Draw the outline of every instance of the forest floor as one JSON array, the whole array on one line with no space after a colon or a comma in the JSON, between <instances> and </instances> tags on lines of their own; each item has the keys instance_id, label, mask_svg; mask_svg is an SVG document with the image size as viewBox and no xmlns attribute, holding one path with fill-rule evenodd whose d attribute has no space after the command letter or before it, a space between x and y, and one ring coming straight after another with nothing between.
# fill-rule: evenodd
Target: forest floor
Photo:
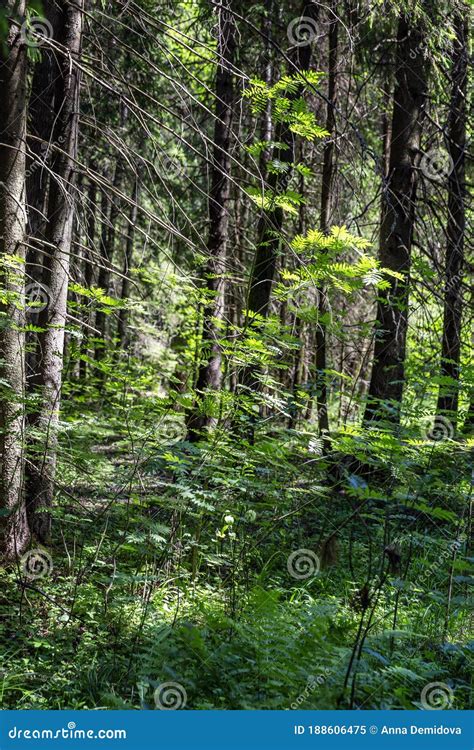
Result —
<instances>
[{"instance_id":1,"label":"forest floor","mask_svg":"<svg viewBox=\"0 0 474 750\"><path fill-rule=\"evenodd\" d=\"M447 439L438 444L406 429L402 440L378 429L364 435L352 427L334 437L331 461L322 457L315 434L280 428L257 433L254 445L221 434L217 442L196 447L182 441L180 416L170 414L166 398L149 396L147 404L113 395L100 413L88 406L88 393L76 394L67 407L63 425L59 491L51 546L45 551L40 575L28 576L18 567L2 572L2 642L9 644L4 655L0 694L3 708L155 708L157 687L171 682L185 697L187 709L385 708L404 709L423 707L432 684L441 685L440 701L455 708L468 708L473 669L472 556L469 545L470 442Z\"/></svg>"}]
</instances>

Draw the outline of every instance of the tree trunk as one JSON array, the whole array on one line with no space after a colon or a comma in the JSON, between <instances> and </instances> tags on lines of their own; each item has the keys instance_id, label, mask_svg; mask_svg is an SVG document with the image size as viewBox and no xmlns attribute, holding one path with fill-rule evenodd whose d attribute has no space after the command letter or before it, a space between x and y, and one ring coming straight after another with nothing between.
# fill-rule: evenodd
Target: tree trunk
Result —
<instances>
[{"instance_id":1,"label":"tree trunk","mask_svg":"<svg viewBox=\"0 0 474 750\"><path fill-rule=\"evenodd\" d=\"M272 42L274 18L274 0L265 0L263 7L263 19L261 32L265 42L264 53L264 62L263 79L268 86L273 85L273 53ZM260 135L262 141L269 143L272 139L273 128L272 113L272 102L269 100L262 118ZM271 155L269 147L261 152L259 163L259 178L263 186L266 183L268 163Z\"/></svg>"},{"instance_id":2,"label":"tree trunk","mask_svg":"<svg viewBox=\"0 0 474 750\"><path fill-rule=\"evenodd\" d=\"M129 273L132 266L134 243L135 228L138 212L139 186L138 176L135 177L127 233L124 262L121 295L121 300L127 302L130 290L130 282ZM118 345L120 349L126 348L129 340L127 329L128 323L128 308L123 308L119 310L118 323Z\"/></svg>"},{"instance_id":3,"label":"tree trunk","mask_svg":"<svg viewBox=\"0 0 474 750\"><path fill-rule=\"evenodd\" d=\"M395 86L392 120L389 173L384 188L380 236L379 258L382 265L403 275L404 280L390 279L390 287L380 292L377 308L375 338L372 373L364 421L387 419L395 424L399 424L404 375L404 366L408 313L410 260L415 216L415 205L422 116L426 97L426 84L427 74L424 56L424 34L417 28L411 26L411 18L401 14L398 25Z\"/></svg>"},{"instance_id":4,"label":"tree trunk","mask_svg":"<svg viewBox=\"0 0 474 750\"><path fill-rule=\"evenodd\" d=\"M65 1L60 3L60 19L61 71L55 105L56 121L54 140L62 145L54 154L48 206L48 220L46 235L49 246L45 279L49 292L49 302L40 319L44 331L41 335L41 408L37 418L37 425L41 438L41 451L32 462L29 485L28 508L31 529L41 542L47 541L50 533L51 521L48 510L52 504L54 491L59 415L63 361L64 333L66 321L68 286L72 229L79 100L79 72L75 64L80 55L82 32L82 2L73 5Z\"/></svg>"},{"instance_id":5,"label":"tree trunk","mask_svg":"<svg viewBox=\"0 0 474 750\"><path fill-rule=\"evenodd\" d=\"M196 388L199 399L203 398L207 391L219 392L222 380L221 327L224 318L225 264L228 235L231 160L230 155L232 122L233 86L233 65L235 49L235 24L230 0L227 0L227 4L219 7L218 63L216 77L215 121L209 199L209 233L207 245L208 261L205 274L206 282L205 287L211 301L206 307L204 313L201 349L201 361L199 367ZM186 419L188 440L196 441L204 429L212 426L213 419L206 414L200 412L199 403L195 402Z\"/></svg>"},{"instance_id":6,"label":"tree trunk","mask_svg":"<svg viewBox=\"0 0 474 750\"><path fill-rule=\"evenodd\" d=\"M459 370L461 346L462 294L462 270L464 254L465 216L465 191L466 113L467 79L467 19L458 16L456 20L456 37L453 42L452 63L452 89L447 138L449 154L452 160L453 167L448 179L448 207L445 276L444 315L441 360L441 376L451 380L447 386L441 385L438 398L437 413L448 415L455 427L457 422L459 383Z\"/></svg>"},{"instance_id":7,"label":"tree trunk","mask_svg":"<svg viewBox=\"0 0 474 750\"><path fill-rule=\"evenodd\" d=\"M61 73L57 52L45 44L41 49L41 59L35 64L28 113L27 201L28 213L28 228L29 244L37 237L44 238L43 233L47 219L46 215L49 177L48 170L44 167L44 162L50 163L53 144L51 143L55 117L54 98L57 91L56 79ZM59 17L55 4L49 0L45 0L42 6L46 19L54 30L58 29ZM29 263L42 265L41 243L38 248L27 247L27 259ZM33 279L38 280L38 272L32 269Z\"/></svg>"},{"instance_id":8,"label":"tree trunk","mask_svg":"<svg viewBox=\"0 0 474 750\"><path fill-rule=\"evenodd\" d=\"M27 228L28 244L26 254L26 279L27 301L26 322L35 326L39 326L40 307L28 306L29 301L47 302L47 291L44 285L44 259L49 250L44 247L50 179L49 174L54 147L53 134L55 115L55 97L58 93L57 80L61 73L60 62L54 49L44 44L41 50L41 59L35 64L28 110L28 149L26 179L27 213ZM34 394L40 383L40 342L37 332L26 331L26 387L28 395ZM59 30L60 18L56 5L52 2L45 0L43 10L46 19L53 30L54 43L60 42L57 36ZM34 414L27 415L27 434L29 423L36 418ZM28 482L28 471L25 476Z\"/></svg>"},{"instance_id":9,"label":"tree trunk","mask_svg":"<svg viewBox=\"0 0 474 750\"><path fill-rule=\"evenodd\" d=\"M330 136L324 148L321 196L320 225L321 232L325 234L329 232L332 212L334 203L333 188L335 167L334 162L335 138L336 76L337 72L338 32L337 0L335 0L330 13L328 41L328 82L326 128ZM319 430L324 442L325 448L329 447L328 441L329 425L327 395L327 377L326 373L327 357L326 324L323 320L328 313L327 296L324 287L318 290L318 301L319 319L316 331L316 388L317 411Z\"/></svg>"},{"instance_id":10,"label":"tree trunk","mask_svg":"<svg viewBox=\"0 0 474 750\"><path fill-rule=\"evenodd\" d=\"M25 287L24 268L26 219L25 201L26 87L27 63L27 50L16 22L10 20L7 39L0 46L0 142L0 220L1 288L8 300L0 306L0 376L1 380L0 425L1 466L0 483L0 551L7 560L23 553L29 541L29 532L23 494L24 460L23 442L25 421L24 410L25 377L24 372L24 311ZM0 2L0 7L6 18L11 14L25 16L25 2Z\"/></svg>"}]
</instances>

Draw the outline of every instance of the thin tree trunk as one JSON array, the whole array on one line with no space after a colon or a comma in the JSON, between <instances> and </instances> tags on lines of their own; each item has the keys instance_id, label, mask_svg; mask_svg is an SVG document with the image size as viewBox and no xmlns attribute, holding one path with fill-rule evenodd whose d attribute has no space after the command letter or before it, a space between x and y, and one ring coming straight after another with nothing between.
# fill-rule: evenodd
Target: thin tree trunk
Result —
<instances>
[{"instance_id":1,"label":"thin tree trunk","mask_svg":"<svg viewBox=\"0 0 474 750\"><path fill-rule=\"evenodd\" d=\"M55 98L58 92L57 79L61 74L60 61L54 49L45 44L41 50L41 59L35 63L30 98L28 106L28 131L27 144L28 148L26 178L27 216L27 234L28 244L26 254L26 322L38 328L40 321L41 307L29 306L29 302L38 301L47 304L48 294L45 285L45 256L49 251L45 243L45 232L47 221L47 211L50 180L49 173L55 146L63 144L54 144ZM25 354L26 389L28 397L35 396L40 386L40 364L41 356L39 335L36 331L26 331ZM53 31L54 44L60 42L57 37L59 29L60 14L54 2L45 0L42 7L45 18ZM26 434L29 441L31 432L29 428L37 421L37 414L30 410L26 417ZM29 473L27 468L26 473L26 495L28 496ZM28 467L30 448L27 444L26 462ZM37 450L33 439L32 450Z\"/></svg>"},{"instance_id":2,"label":"thin tree trunk","mask_svg":"<svg viewBox=\"0 0 474 750\"><path fill-rule=\"evenodd\" d=\"M43 264L41 242L34 241L44 239L44 230L47 219L46 214L49 179L48 171L43 162L50 164L53 144L51 142L55 116L54 107L54 99L57 89L56 80L61 71L56 52L45 44L41 49L41 59L35 64L28 113L27 197L28 221L27 225L29 246L27 250L27 263L31 265L30 274L35 281L41 280L41 268ZM58 12L54 3L46 0L43 3L43 10L46 19L55 30L58 26Z\"/></svg>"},{"instance_id":3,"label":"thin tree trunk","mask_svg":"<svg viewBox=\"0 0 474 750\"><path fill-rule=\"evenodd\" d=\"M47 259L46 280L49 291L49 303L40 320L45 330L41 335L41 407L37 420L37 425L42 437L41 452L32 463L29 482L28 510L31 530L41 542L47 541L50 533L51 519L48 510L52 505L54 489L57 452L57 439L63 363L64 332L66 320L68 285L73 218L73 210L79 103L79 72L75 64L80 55L82 32L82 3L73 4L63 1L60 5L60 10L61 70L55 107L57 113L54 140L62 145L54 154L48 206L48 221L46 232L49 248Z\"/></svg>"},{"instance_id":4,"label":"thin tree trunk","mask_svg":"<svg viewBox=\"0 0 474 750\"><path fill-rule=\"evenodd\" d=\"M130 279L129 274L132 266L134 243L135 228L138 212L139 186L138 176L135 176L132 198L132 202L130 210L126 241L122 283L121 294L121 300L127 302L129 297L130 289ZM122 349L126 347L129 339L127 330L129 313L127 308L123 308L119 310L118 323L118 346Z\"/></svg>"},{"instance_id":5,"label":"thin tree trunk","mask_svg":"<svg viewBox=\"0 0 474 750\"><path fill-rule=\"evenodd\" d=\"M200 362L196 387L199 400L208 391L219 392L222 381L222 354L220 341L222 322L224 318L225 281L224 276L228 231L231 163L230 156L232 122L233 86L233 65L235 49L235 24L232 12L232 3L228 0L226 5L219 6L218 61L215 90L216 96L213 156L210 179L209 206L209 235L207 245L207 250L209 257L206 270L206 290L210 296L210 304L206 307L204 314ZM199 404L195 403L186 418L188 440L196 441L205 428L212 426L213 419L206 414L200 412Z\"/></svg>"},{"instance_id":6,"label":"thin tree trunk","mask_svg":"<svg viewBox=\"0 0 474 750\"><path fill-rule=\"evenodd\" d=\"M415 206L422 117L426 98L427 68L423 53L424 47L424 34L419 28L412 27L410 18L402 13L398 25L395 86L393 107L389 173L384 189L381 225L379 258L383 266L403 275L403 281L391 278L389 288L379 292L376 321L375 341L372 372L364 421L387 419L395 424L399 424L404 377L404 367L408 314L410 258L415 216Z\"/></svg>"},{"instance_id":7,"label":"thin tree trunk","mask_svg":"<svg viewBox=\"0 0 474 750\"><path fill-rule=\"evenodd\" d=\"M465 216L465 189L466 113L467 79L467 17L456 16L456 37L453 42L452 65L452 86L451 101L448 125L448 149L453 165L448 181L448 202L447 241L445 267L446 281L444 301L444 312L441 363L441 376L450 379L450 384L446 386L441 385L438 400L437 409L439 414L447 414L455 427L457 421L459 386L459 370L461 345L462 293L462 271L464 254Z\"/></svg>"},{"instance_id":8,"label":"thin tree trunk","mask_svg":"<svg viewBox=\"0 0 474 750\"><path fill-rule=\"evenodd\" d=\"M335 127L336 87L338 40L338 33L337 0L334 0L330 13L328 41L329 51L326 129L330 135L324 147L320 217L320 230L325 234L329 233L331 217L334 203L333 189L334 185ZM319 288L318 293L318 302L319 318L316 333L316 359L317 411L319 430L323 440L325 448L329 447L328 439L329 427L327 392L327 343L325 318L328 313L327 297L325 288Z\"/></svg>"},{"instance_id":9,"label":"thin tree trunk","mask_svg":"<svg viewBox=\"0 0 474 750\"><path fill-rule=\"evenodd\" d=\"M380 61L382 78L382 103L383 111L381 115L381 124L382 156L381 163L382 177L385 181L389 174L390 164L391 133L392 124L390 116L390 106L393 95L392 91L393 85L393 68L394 68L391 51L385 50Z\"/></svg>"},{"instance_id":10,"label":"thin tree trunk","mask_svg":"<svg viewBox=\"0 0 474 750\"><path fill-rule=\"evenodd\" d=\"M27 50L16 21L10 21L7 39L0 46L0 178L0 276L2 291L12 300L0 305L0 376L1 380L0 425L1 466L0 483L0 551L6 559L12 559L24 551L30 539L23 494L24 456L23 446L25 421L24 408L25 375L24 370L24 310L25 288L24 268L26 220L26 195L25 175ZM25 2L0 2L0 8L7 19L10 14L25 16Z\"/></svg>"},{"instance_id":11,"label":"thin tree trunk","mask_svg":"<svg viewBox=\"0 0 474 750\"><path fill-rule=\"evenodd\" d=\"M298 395L298 391L302 382L305 367L306 345L305 324L296 311L293 317L292 331L293 336L301 343L293 358L290 379L290 387L291 393L288 411L290 415L288 422L288 427L293 430L297 427L299 415L302 409L302 405ZM299 208L297 233L302 236L306 230L307 207L302 203ZM299 191L302 196L305 192L305 179L304 175L300 175L299 186ZM300 147L299 161L304 163L304 146L301 142Z\"/></svg>"},{"instance_id":12,"label":"thin tree trunk","mask_svg":"<svg viewBox=\"0 0 474 750\"><path fill-rule=\"evenodd\" d=\"M272 32L274 21L274 0L265 0L263 10L262 34L265 41L264 56L265 54L265 64L263 74L263 79L268 86L272 86L273 80ZM269 99L263 114L261 126L261 140L267 143L271 142L273 130L272 113L272 104ZM260 179L263 186L267 178L268 163L271 155L269 147L261 152L259 163Z\"/></svg>"}]
</instances>

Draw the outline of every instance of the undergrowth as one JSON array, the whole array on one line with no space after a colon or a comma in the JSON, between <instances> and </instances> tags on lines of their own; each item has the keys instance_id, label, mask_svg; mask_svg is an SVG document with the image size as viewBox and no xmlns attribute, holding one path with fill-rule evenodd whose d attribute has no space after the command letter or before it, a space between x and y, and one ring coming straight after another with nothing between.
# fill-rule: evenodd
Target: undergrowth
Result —
<instances>
[{"instance_id":1,"label":"undergrowth","mask_svg":"<svg viewBox=\"0 0 474 750\"><path fill-rule=\"evenodd\" d=\"M151 398L141 415L131 412L134 428L112 398L99 418L83 400L66 414L62 435L61 487L53 525L52 568L46 576L31 580L18 565L1 571L2 643L8 644L2 658L1 705L5 708L155 708L154 690L165 682L184 685L188 708L207 709L377 708L408 709L420 707L420 692L427 683L442 682L453 692L452 708L468 708L473 661L472 570L469 505L471 452L469 441L429 441L417 427L406 426L397 437L380 430L361 432L351 425L334 437L329 456L324 458L315 433L282 428L256 430L254 442L218 434L211 443L194 446L180 440L179 418L169 416L165 399ZM295 576L289 561L292 552L309 551L310 576L301 567Z\"/></svg>"}]
</instances>

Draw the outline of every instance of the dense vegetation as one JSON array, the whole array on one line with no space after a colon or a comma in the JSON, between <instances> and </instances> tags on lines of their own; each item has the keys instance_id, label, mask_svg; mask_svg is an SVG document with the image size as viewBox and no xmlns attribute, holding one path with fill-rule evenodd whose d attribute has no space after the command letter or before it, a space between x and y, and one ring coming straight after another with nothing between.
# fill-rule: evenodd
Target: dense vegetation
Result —
<instances>
[{"instance_id":1,"label":"dense vegetation","mask_svg":"<svg viewBox=\"0 0 474 750\"><path fill-rule=\"evenodd\" d=\"M473 566L472 509L474 382L472 351L472 184L469 2L458 0L328 0L324 2L227 0L3 0L0 4L0 399L0 599L1 705L5 708L112 708L269 709L320 708L464 709L470 707L474 644L472 598Z\"/></svg>"}]
</instances>

